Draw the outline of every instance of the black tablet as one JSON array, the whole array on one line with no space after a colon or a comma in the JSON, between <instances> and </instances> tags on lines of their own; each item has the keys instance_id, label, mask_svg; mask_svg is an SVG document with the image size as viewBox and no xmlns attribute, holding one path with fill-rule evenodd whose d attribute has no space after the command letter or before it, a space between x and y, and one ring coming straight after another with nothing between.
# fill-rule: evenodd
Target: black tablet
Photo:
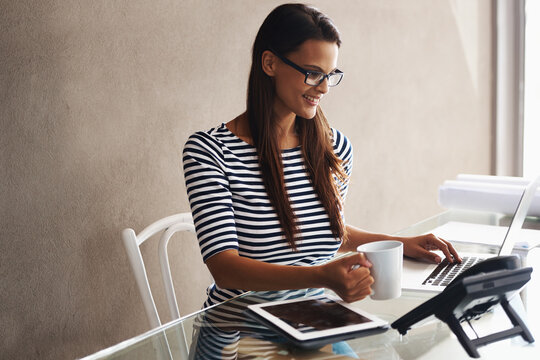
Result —
<instances>
[{"instance_id":1,"label":"black tablet","mask_svg":"<svg viewBox=\"0 0 540 360\"><path fill-rule=\"evenodd\" d=\"M301 347L310 348L320 347L326 344L357 337L369 335L386 331L389 327L387 322L337 298L325 295L315 297L303 298L257 304L248 306L248 314L255 319L282 335L294 344Z\"/></svg>"}]
</instances>

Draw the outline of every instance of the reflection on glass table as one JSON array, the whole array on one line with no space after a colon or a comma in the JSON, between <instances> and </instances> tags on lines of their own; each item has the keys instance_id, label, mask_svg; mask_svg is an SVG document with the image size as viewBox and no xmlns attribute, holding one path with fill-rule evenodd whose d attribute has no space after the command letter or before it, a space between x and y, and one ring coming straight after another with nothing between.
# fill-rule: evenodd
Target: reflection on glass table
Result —
<instances>
[{"instance_id":1,"label":"reflection on glass table","mask_svg":"<svg viewBox=\"0 0 540 360\"><path fill-rule=\"evenodd\" d=\"M403 337L394 328L380 334L358 338L324 346L315 350L304 350L291 346L274 332L245 316L244 309L250 304L278 300L272 292L250 292L230 301L182 318L139 336L89 356L84 359L237 359L431 359L465 359L469 358L453 334L445 324L432 316L417 324ZM540 248L527 250L527 265L534 268L532 279L524 292L512 299L511 304L525 321L536 340L540 335L540 326L530 319L540 319L540 292ZM382 301L367 299L352 304L390 323L433 296L433 294L405 290L400 298ZM508 218L499 214L467 212L451 210L402 230L399 235L416 235L428 232L451 221L496 226L508 225ZM528 344L519 337L515 337L479 348L481 357L487 359L536 359L540 358L540 347L535 344ZM511 327L506 315L500 307L472 322L474 330L464 325L469 338L480 337ZM495 253L499 249L495 246L476 244L456 244L458 251ZM540 219L528 219L525 227L539 229ZM305 295L310 296L320 293L321 289L305 289ZM185 353L183 343L187 343L189 354Z\"/></svg>"}]
</instances>

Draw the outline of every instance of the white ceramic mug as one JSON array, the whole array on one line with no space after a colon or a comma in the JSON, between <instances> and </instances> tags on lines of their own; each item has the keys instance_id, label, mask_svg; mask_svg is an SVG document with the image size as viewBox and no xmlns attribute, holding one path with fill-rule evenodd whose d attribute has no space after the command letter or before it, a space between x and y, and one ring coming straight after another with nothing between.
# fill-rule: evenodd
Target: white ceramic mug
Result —
<instances>
[{"instance_id":1,"label":"white ceramic mug","mask_svg":"<svg viewBox=\"0 0 540 360\"><path fill-rule=\"evenodd\" d=\"M373 265L370 269L371 275L375 280L371 287L372 291L371 298L375 300L384 300L396 298L401 295L401 287L403 267L403 243L391 240L383 240L364 244L358 247L357 251L363 253L366 257Z\"/></svg>"}]
</instances>

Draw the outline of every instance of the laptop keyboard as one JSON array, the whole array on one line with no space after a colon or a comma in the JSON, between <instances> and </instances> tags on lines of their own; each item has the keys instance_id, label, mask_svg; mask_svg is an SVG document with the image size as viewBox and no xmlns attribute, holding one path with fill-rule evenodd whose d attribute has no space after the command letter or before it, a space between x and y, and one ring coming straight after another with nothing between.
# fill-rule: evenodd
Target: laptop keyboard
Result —
<instances>
[{"instance_id":1,"label":"laptop keyboard","mask_svg":"<svg viewBox=\"0 0 540 360\"><path fill-rule=\"evenodd\" d=\"M485 259L478 257L463 257L461 263L450 263L445 258L423 282L422 285L446 286L456 277L461 273L477 263Z\"/></svg>"}]
</instances>

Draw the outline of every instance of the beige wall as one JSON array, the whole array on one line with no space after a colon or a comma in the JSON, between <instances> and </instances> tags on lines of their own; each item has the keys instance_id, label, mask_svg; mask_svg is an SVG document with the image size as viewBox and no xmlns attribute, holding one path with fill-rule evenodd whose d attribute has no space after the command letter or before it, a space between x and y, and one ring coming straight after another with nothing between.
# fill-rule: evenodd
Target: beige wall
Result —
<instances>
[{"instance_id":1,"label":"beige wall","mask_svg":"<svg viewBox=\"0 0 540 360\"><path fill-rule=\"evenodd\" d=\"M139 231L150 222L167 215L188 210L181 168L181 148L190 133L227 121L243 110L251 43L264 16L281 1L228 0L224 1L20 1L0 1L0 238L0 338L2 358L27 358L68 359L83 356L148 330L148 325L120 238L121 229L130 226ZM325 99L323 106L332 124L350 136L355 148L355 166L347 207L348 222L373 230L392 232L440 211L436 201L438 184L460 172L487 173L491 172L492 94L492 9L490 0L358 1L313 1L334 19L344 36L339 65L347 73L344 82ZM171 253L177 288L195 287L179 294L184 312L198 309L209 277L199 270L202 263L193 239L173 242ZM158 276L154 242L143 248L161 311L167 312Z\"/></svg>"}]
</instances>

